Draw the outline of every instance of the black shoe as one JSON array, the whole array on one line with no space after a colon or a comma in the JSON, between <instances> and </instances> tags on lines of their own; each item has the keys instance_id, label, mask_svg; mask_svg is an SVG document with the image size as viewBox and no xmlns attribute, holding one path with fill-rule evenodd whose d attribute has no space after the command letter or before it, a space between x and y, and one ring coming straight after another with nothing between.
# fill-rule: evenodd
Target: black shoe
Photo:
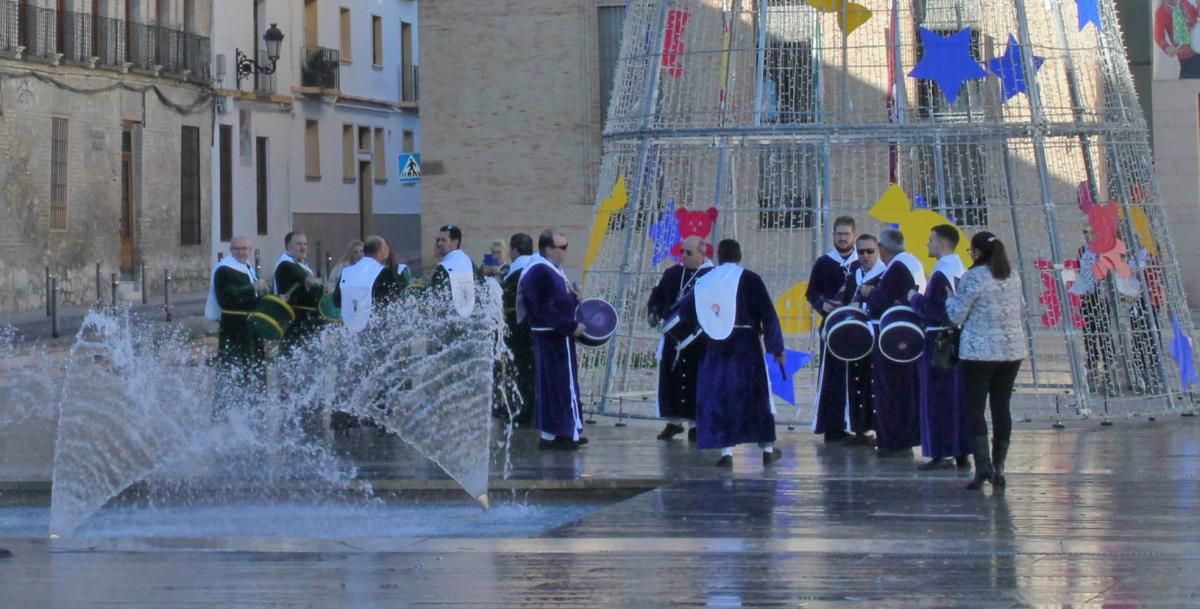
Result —
<instances>
[{"instance_id":1,"label":"black shoe","mask_svg":"<svg viewBox=\"0 0 1200 609\"><path fill-rule=\"evenodd\" d=\"M539 440L538 448L542 450L562 450L566 451L575 450L579 447L575 442L567 438L556 438L552 440L540 439Z\"/></svg>"},{"instance_id":2,"label":"black shoe","mask_svg":"<svg viewBox=\"0 0 1200 609\"><path fill-rule=\"evenodd\" d=\"M731 455L725 455L720 457L716 464L717 467L728 468L732 468L733 464L733 460Z\"/></svg>"},{"instance_id":3,"label":"black shoe","mask_svg":"<svg viewBox=\"0 0 1200 609\"><path fill-rule=\"evenodd\" d=\"M834 443L846 441L851 435L843 431L824 432L824 443Z\"/></svg>"},{"instance_id":4,"label":"black shoe","mask_svg":"<svg viewBox=\"0 0 1200 609\"><path fill-rule=\"evenodd\" d=\"M951 468L955 465L950 459L932 459L931 460L918 466L917 469L922 471L926 471Z\"/></svg>"},{"instance_id":5,"label":"black shoe","mask_svg":"<svg viewBox=\"0 0 1200 609\"><path fill-rule=\"evenodd\" d=\"M693 427L688 430L687 436L689 442L694 443L697 441L697 431L695 427Z\"/></svg>"},{"instance_id":6,"label":"black shoe","mask_svg":"<svg viewBox=\"0 0 1200 609\"><path fill-rule=\"evenodd\" d=\"M1006 487L1006 479L1004 475L1000 473L994 473L991 478L990 481L994 488L1002 488Z\"/></svg>"},{"instance_id":7,"label":"black shoe","mask_svg":"<svg viewBox=\"0 0 1200 609\"><path fill-rule=\"evenodd\" d=\"M770 466L781 459L783 455L781 450L779 448L775 448L770 452L763 452L762 457L762 462L765 467Z\"/></svg>"},{"instance_id":8,"label":"black shoe","mask_svg":"<svg viewBox=\"0 0 1200 609\"><path fill-rule=\"evenodd\" d=\"M668 423L664 428L657 436L657 440L670 440L677 435L685 432L685 427L671 423Z\"/></svg>"},{"instance_id":9,"label":"black shoe","mask_svg":"<svg viewBox=\"0 0 1200 609\"><path fill-rule=\"evenodd\" d=\"M965 490L980 490L986 482L992 482L992 474L986 474L982 475L977 473L971 482L965 486Z\"/></svg>"},{"instance_id":10,"label":"black shoe","mask_svg":"<svg viewBox=\"0 0 1200 609\"><path fill-rule=\"evenodd\" d=\"M962 469L970 466L969 458L965 455L959 455L954 458L956 467Z\"/></svg>"},{"instance_id":11,"label":"black shoe","mask_svg":"<svg viewBox=\"0 0 1200 609\"><path fill-rule=\"evenodd\" d=\"M581 447L590 443L587 437L580 436L578 440L574 440L573 443L577 446Z\"/></svg>"}]
</instances>

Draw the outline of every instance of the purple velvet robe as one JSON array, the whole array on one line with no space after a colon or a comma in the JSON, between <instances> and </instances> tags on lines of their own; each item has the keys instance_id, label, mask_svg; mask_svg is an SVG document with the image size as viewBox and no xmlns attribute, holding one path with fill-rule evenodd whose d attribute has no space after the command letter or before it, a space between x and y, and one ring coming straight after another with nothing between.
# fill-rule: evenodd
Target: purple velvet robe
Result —
<instances>
[{"instance_id":1,"label":"purple velvet robe","mask_svg":"<svg viewBox=\"0 0 1200 609\"><path fill-rule=\"evenodd\" d=\"M932 459L940 459L963 455L969 452L966 418L961 403L963 387L960 367L948 370L936 368L932 364L934 344L941 330L930 328L948 327L952 325L947 315L945 304L951 292L951 280L939 271L934 273L929 282L925 294L914 294L910 304L926 324L925 353L918 362L920 385L920 419L922 455Z\"/></svg>"},{"instance_id":2,"label":"purple velvet robe","mask_svg":"<svg viewBox=\"0 0 1200 609\"><path fill-rule=\"evenodd\" d=\"M917 363L900 364L889 360L876 349L872 356L872 379L875 414L876 445L879 450L888 451L908 449L920 445L919 403L920 397L920 381ZM866 299L869 317L877 321L887 309L900 304L908 305L908 293L917 288L917 284L908 268L900 262L894 262L883 274L879 283Z\"/></svg>"},{"instance_id":3,"label":"purple velvet robe","mask_svg":"<svg viewBox=\"0 0 1200 609\"><path fill-rule=\"evenodd\" d=\"M739 280L735 326L730 336L723 340L709 340L705 355L700 365L697 387L697 444L700 449L723 448L746 442L762 443L776 441L775 418L772 412L764 352L774 354L783 354L784 346L779 320L769 293L760 276L746 269ZM691 319L696 320L694 294L690 294L680 310Z\"/></svg>"},{"instance_id":4,"label":"purple velvet robe","mask_svg":"<svg viewBox=\"0 0 1200 609\"><path fill-rule=\"evenodd\" d=\"M582 431L582 410L579 398L578 363L573 335L577 325L574 315L578 303L564 279L549 265L541 264L527 267L520 282L519 292L531 330L535 372L535 408L534 425L536 429L563 438L578 439Z\"/></svg>"},{"instance_id":5,"label":"purple velvet robe","mask_svg":"<svg viewBox=\"0 0 1200 609\"><path fill-rule=\"evenodd\" d=\"M702 337L692 342L685 350L677 351L671 339L664 340L658 376L658 416L668 418L681 418L694 421L696 417L696 380L700 363L704 355L707 341ZM653 316L666 320L675 310L676 306L694 287L695 281L709 271L711 267L689 270L682 265L676 265L666 270L651 294L648 303L648 310Z\"/></svg>"}]
</instances>

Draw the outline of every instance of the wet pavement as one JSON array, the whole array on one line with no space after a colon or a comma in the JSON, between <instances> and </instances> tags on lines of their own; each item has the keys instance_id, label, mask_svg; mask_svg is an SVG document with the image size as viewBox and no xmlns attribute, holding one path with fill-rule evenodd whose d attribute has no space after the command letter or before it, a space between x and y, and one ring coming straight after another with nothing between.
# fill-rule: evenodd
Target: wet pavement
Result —
<instances>
[{"instance_id":1,"label":"wet pavement","mask_svg":"<svg viewBox=\"0 0 1200 609\"><path fill-rule=\"evenodd\" d=\"M753 446L739 447L732 472L714 467L716 454L695 451L682 441L656 442L657 423L637 422L618 429L605 419L587 429L592 444L575 453L536 451L534 434L518 429L506 480L503 453L495 455L493 502L538 501L604 503L571 518L509 535L485 534L449 521L427 533L402 538L365 534L346 538L225 536L203 537L133 537L50 540L30 538L0 539L15 555L0 559L0 608L140 607L162 609L213 607L651 607L668 605L722 607L1200 607L1200 455L1200 422L1168 415L1155 422L1124 420L1109 428L1085 421L1061 430L1019 424L1014 434L1006 491L965 492L966 471L917 472L920 457L878 459L866 448L823 444L809 432L779 430L785 459L766 472ZM407 493L453 488L437 469L387 438L364 429L336 446L379 489ZM0 498L20 485L0 481ZM443 518L466 519L458 507Z\"/></svg>"}]
</instances>

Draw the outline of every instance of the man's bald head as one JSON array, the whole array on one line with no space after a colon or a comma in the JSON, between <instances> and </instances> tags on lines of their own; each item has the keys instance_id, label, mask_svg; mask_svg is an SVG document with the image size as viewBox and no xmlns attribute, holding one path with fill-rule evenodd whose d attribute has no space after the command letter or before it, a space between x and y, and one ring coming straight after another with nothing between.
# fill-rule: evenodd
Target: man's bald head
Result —
<instances>
[{"instance_id":1,"label":"man's bald head","mask_svg":"<svg viewBox=\"0 0 1200 609\"><path fill-rule=\"evenodd\" d=\"M684 239L681 246L680 260L686 269L693 270L697 268L703 263L706 258L707 248L704 240L700 236L693 235Z\"/></svg>"},{"instance_id":2,"label":"man's bald head","mask_svg":"<svg viewBox=\"0 0 1200 609\"><path fill-rule=\"evenodd\" d=\"M388 244L381 236L368 236L364 242L363 251L364 257L372 258L381 263L385 263L388 259L390 255Z\"/></svg>"},{"instance_id":3,"label":"man's bald head","mask_svg":"<svg viewBox=\"0 0 1200 609\"><path fill-rule=\"evenodd\" d=\"M234 259L243 264L247 264L252 249L249 239L244 236L239 235L231 238L229 250Z\"/></svg>"}]
</instances>

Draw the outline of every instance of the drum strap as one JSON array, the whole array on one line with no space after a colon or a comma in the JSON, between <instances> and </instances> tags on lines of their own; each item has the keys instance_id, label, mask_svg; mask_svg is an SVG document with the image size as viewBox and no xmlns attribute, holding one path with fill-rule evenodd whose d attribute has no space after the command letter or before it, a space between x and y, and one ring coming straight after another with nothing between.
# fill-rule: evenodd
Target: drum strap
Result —
<instances>
[{"instance_id":1,"label":"drum strap","mask_svg":"<svg viewBox=\"0 0 1200 609\"><path fill-rule=\"evenodd\" d=\"M552 332L556 330L553 328L545 327L532 327L530 331L537 332Z\"/></svg>"},{"instance_id":2,"label":"drum strap","mask_svg":"<svg viewBox=\"0 0 1200 609\"><path fill-rule=\"evenodd\" d=\"M225 315L248 316L252 313L249 311L241 311L225 310L221 310L221 314Z\"/></svg>"},{"instance_id":3,"label":"drum strap","mask_svg":"<svg viewBox=\"0 0 1200 609\"><path fill-rule=\"evenodd\" d=\"M316 307L312 307L296 305L290 305L294 310L303 311L315 312L319 312L319 309Z\"/></svg>"}]
</instances>

